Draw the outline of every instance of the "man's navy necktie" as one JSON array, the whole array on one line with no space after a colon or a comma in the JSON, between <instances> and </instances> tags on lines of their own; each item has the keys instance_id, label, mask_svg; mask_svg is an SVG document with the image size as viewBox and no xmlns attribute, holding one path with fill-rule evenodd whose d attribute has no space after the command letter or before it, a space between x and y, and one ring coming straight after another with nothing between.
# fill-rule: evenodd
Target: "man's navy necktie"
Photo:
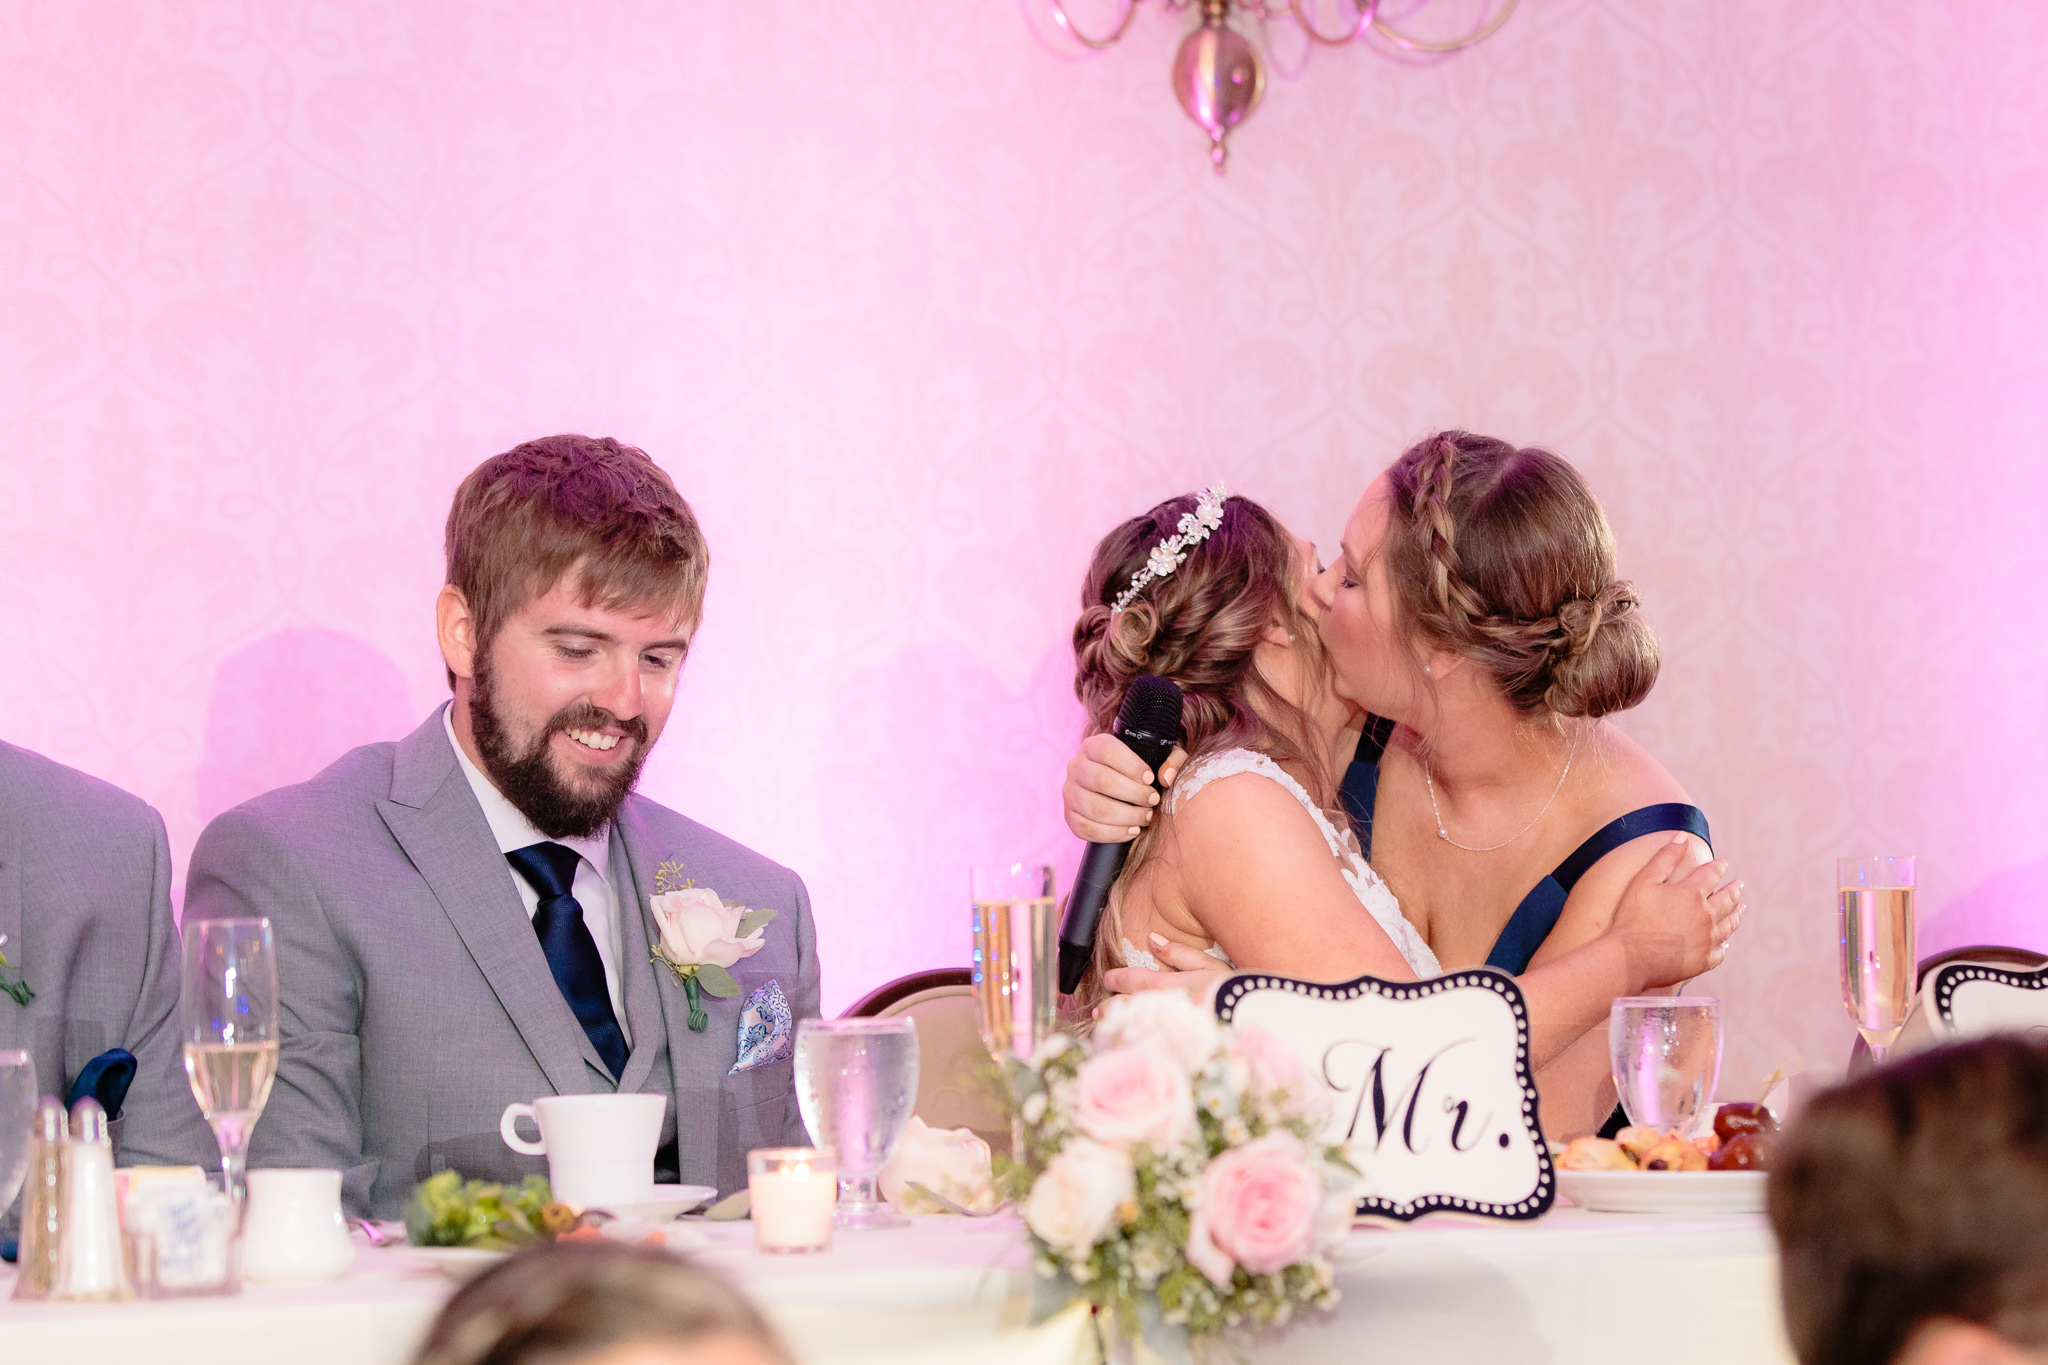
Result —
<instances>
[{"instance_id":1,"label":"man's navy necktie","mask_svg":"<svg viewBox=\"0 0 2048 1365\"><path fill-rule=\"evenodd\" d=\"M629 1050L613 1009L601 957L572 890L580 857L576 851L559 843L543 842L506 853L507 860L538 893L539 901L532 922L560 991L615 1079L622 1075Z\"/></svg>"}]
</instances>

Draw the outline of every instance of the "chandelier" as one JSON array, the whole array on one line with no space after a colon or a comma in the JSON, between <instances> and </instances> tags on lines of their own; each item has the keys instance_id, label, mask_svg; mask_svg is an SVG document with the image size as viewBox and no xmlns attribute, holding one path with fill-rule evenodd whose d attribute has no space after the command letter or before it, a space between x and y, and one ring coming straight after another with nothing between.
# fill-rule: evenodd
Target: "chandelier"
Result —
<instances>
[{"instance_id":1,"label":"chandelier","mask_svg":"<svg viewBox=\"0 0 2048 1365\"><path fill-rule=\"evenodd\" d=\"M1264 23L1292 19L1309 39L1324 46L1339 46L1374 36L1413 56L1430 57L1452 53L1477 44L1500 30L1520 0L1497 0L1498 8L1463 36L1443 41L1422 40L1396 27L1381 15L1384 0L1337 0L1356 17L1332 31L1321 29L1310 15L1314 0L1159 0L1166 10L1199 9L1200 20L1180 44L1172 67L1172 87L1183 110L1211 139L1210 156L1217 175L1225 171L1227 135L1257 108L1264 91L1267 67L1254 44L1228 22L1234 8ZM1092 37L1075 25L1063 0L1049 0L1055 21L1070 36L1089 49L1104 50L1118 42L1130 28L1142 0L1124 0L1121 17L1106 36Z\"/></svg>"}]
</instances>

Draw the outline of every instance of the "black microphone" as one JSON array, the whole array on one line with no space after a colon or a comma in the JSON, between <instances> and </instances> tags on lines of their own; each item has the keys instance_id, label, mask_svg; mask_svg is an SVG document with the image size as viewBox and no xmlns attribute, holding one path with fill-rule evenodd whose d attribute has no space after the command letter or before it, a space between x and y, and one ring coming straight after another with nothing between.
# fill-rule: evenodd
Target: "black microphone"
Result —
<instances>
[{"instance_id":1,"label":"black microphone","mask_svg":"<svg viewBox=\"0 0 2048 1365\"><path fill-rule=\"evenodd\" d=\"M1129 843L1089 843L1081 861L1059 934L1059 987L1062 994L1072 994L1078 986L1092 957L1100 920L1110 889L1127 859ZM1182 736L1183 693L1171 680L1143 674L1132 681L1111 731L1152 769L1156 788L1158 770Z\"/></svg>"}]
</instances>

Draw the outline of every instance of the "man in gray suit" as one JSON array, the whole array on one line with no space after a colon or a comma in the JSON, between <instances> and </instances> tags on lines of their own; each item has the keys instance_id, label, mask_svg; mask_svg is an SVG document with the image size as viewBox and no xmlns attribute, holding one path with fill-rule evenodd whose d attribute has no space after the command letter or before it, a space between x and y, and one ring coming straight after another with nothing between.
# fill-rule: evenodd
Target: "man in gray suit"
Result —
<instances>
[{"instance_id":1,"label":"man in gray suit","mask_svg":"<svg viewBox=\"0 0 2048 1365\"><path fill-rule=\"evenodd\" d=\"M0 969L0 1050L23 1049L32 1057L41 1091L63 1098L88 1064L110 1048L132 1052L137 1068L112 1131L120 1164L219 1164L218 1149L185 1080L178 1011L179 941L169 902L171 867L164 825L155 809L124 791L21 748L0 742L0 953L10 965Z\"/></svg>"},{"instance_id":2,"label":"man in gray suit","mask_svg":"<svg viewBox=\"0 0 2048 1365\"><path fill-rule=\"evenodd\" d=\"M498 1137L502 1109L543 1095L618 1091L671 1097L654 1176L731 1190L744 1187L746 1150L803 1141L792 1080L792 1020L818 1014L819 974L808 895L794 873L631 791L644 758L664 727L701 605L708 554L691 510L651 459L612 440L566 435L529 443L483 463L458 489L447 526L448 581L437 603L438 637L455 698L404 740L357 749L305 784L268 793L216 818L199 839L189 879L186 919L268 914L276 932L284 1033L276 1086L252 1137L251 1165L341 1167L347 1206L382 1218L399 1214L416 1182L444 1169L501 1180L546 1168L543 1159L513 1154ZM760 950L733 965L739 995L702 998L709 1027L692 1032L684 986L650 955L662 938L649 899L678 878L775 915Z\"/></svg>"}]
</instances>

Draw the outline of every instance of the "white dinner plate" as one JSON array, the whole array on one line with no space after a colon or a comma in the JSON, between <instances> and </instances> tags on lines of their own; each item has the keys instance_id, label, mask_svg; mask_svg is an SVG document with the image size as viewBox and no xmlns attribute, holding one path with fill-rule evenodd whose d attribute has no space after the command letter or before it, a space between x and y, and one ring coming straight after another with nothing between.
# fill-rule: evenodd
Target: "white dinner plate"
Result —
<instances>
[{"instance_id":1,"label":"white dinner plate","mask_svg":"<svg viewBox=\"0 0 2048 1365\"><path fill-rule=\"evenodd\" d=\"M471 1278L490 1266L506 1258L507 1252L468 1247L426 1247L409 1245L401 1249L403 1254L426 1261L451 1278L461 1281Z\"/></svg>"},{"instance_id":2,"label":"white dinner plate","mask_svg":"<svg viewBox=\"0 0 2048 1365\"><path fill-rule=\"evenodd\" d=\"M652 1186L644 1195L631 1201L604 1205L605 1210L619 1217L633 1217L655 1222L666 1222L701 1207L715 1197L718 1191L713 1187L694 1185L661 1184Z\"/></svg>"},{"instance_id":3,"label":"white dinner plate","mask_svg":"<svg viewBox=\"0 0 2048 1365\"><path fill-rule=\"evenodd\" d=\"M1722 1214L1755 1213L1764 1211L1768 1174L1761 1171L1590 1171L1558 1170L1559 1191L1582 1208L1604 1212Z\"/></svg>"}]
</instances>

